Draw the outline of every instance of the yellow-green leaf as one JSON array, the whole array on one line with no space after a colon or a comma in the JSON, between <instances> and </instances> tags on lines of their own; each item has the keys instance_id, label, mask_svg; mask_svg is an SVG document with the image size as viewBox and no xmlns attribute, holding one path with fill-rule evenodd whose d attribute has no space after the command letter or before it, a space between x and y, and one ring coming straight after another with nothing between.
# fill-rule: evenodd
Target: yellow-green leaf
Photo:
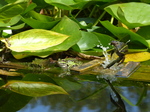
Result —
<instances>
[{"instance_id":1,"label":"yellow-green leaf","mask_svg":"<svg viewBox=\"0 0 150 112\"><path fill-rule=\"evenodd\" d=\"M150 59L150 53L148 52L138 52L140 53L136 53L126 54L125 58L125 62L131 61L138 62L146 61Z\"/></svg>"},{"instance_id":2,"label":"yellow-green leaf","mask_svg":"<svg viewBox=\"0 0 150 112\"><path fill-rule=\"evenodd\" d=\"M14 92L24 95L29 96L35 97L39 97L48 95L57 94L68 94L63 88L57 85L50 83L43 82L39 82L23 81L9 81L8 83L2 86L2 88L7 88Z\"/></svg>"},{"instance_id":3,"label":"yellow-green leaf","mask_svg":"<svg viewBox=\"0 0 150 112\"><path fill-rule=\"evenodd\" d=\"M25 31L12 36L6 40L4 39L0 40L2 41L6 44L7 48L11 49L12 51L19 52L25 52L27 51L32 52L36 52L38 50L46 49L50 47L55 46L60 44L69 37L69 36L62 34L52 31L40 29L30 29L32 30Z\"/></svg>"}]
</instances>

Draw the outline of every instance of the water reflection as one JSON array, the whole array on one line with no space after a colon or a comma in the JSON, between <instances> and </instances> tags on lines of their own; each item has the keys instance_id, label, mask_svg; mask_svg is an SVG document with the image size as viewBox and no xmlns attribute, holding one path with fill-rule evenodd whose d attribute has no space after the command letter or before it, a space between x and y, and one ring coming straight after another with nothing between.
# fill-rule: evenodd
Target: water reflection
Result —
<instances>
[{"instance_id":1,"label":"water reflection","mask_svg":"<svg viewBox=\"0 0 150 112\"><path fill-rule=\"evenodd\" d=\"M80 90L72 91L70 92L70 96L64 95L54 95L37 98L32 99L29 104L27 104L24 108L17 112L113 112L113 111L116 107L110 102L109 95L110 90L109 87L98 93L97 93L90 97L84 100L78 101L77 100L81 99L97 90L103 85L99 83L87 82L86 82ZM142 88L136 87L116 87L118 92L120 93L127 98L134 104L136 104L139 97L139 94L141 94ZM128 112L150 112L150 100L148 99L150 96L150 87L146 97L141 103L139 106L130 106L129 104L125 103L127 111Z\"/></svg>"}]
</instances>

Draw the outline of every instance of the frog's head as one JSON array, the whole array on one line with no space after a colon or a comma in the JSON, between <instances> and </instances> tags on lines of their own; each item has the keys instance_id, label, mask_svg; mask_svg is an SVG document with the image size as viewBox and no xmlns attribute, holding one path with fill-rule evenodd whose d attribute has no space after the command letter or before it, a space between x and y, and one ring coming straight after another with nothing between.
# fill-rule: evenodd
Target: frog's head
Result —
<instances>
[{"instance_id":1,"label":"frog's head","mask_svg":"<svg viewBox=\"0 0 150 112\"><path fill-rule=\"evenodd\" d=\"M115 47L115 51L116 50L121 53L123 53L127 52L128 48L128 45L126 43L117 41L115 40L116 41L111 41L111 43L109 43Z\"/></svg>"}]
</instances>

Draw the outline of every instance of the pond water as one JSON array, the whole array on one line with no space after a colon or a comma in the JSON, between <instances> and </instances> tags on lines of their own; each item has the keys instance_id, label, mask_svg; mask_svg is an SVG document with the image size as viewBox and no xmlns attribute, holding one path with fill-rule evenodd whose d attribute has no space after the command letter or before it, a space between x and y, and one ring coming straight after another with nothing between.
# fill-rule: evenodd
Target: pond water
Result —
<instances>
[{"instance_id":1,"label":"pond water","mask_svg":"<svg viewBox=\"0 0 150 112\"><path fill-rule=\"evenodd\" d=\"M121 105L121 109L123 107L119 101L123 101L125 105L127 112L150 112L150 99L149 101L150 93L150 77L149 64L145 65L142 64L132 75L125 77L117 77L114 75L104 74L100 74L99 70L102 71L101 66L95 67L89 70L87 70L86 74L74 74L64 75L71 71L64 71L64 69L55 66L53 67L48 67L51 69L43 69L40 67L36 66L26 69L22 69L17 72L25 74L24 76L8 77L10 81L6 85L2 86L4 88L0 90L0 112L59 112L112 112L117 108L112 101L117 102L117 105ZM117 92L121 97L120 99L112 88L114 87ZM83 63L79 68L83 71L82 69L86 67ZM107 73L111 73L110 69L105 69ZM0 80L1 85L3 85L3 80ZM59 94L54 90L59 90L60 93ZM86 65L91 65L91 63L86 63ZM115 111L116 112L126 112L124 111ZM111 82L113 83L109 83L108 78ZM34 63L35 66L39 64ZM63 95L68 93L70 95ZM139 105L136 105L138 101ZM99 60L97 64L99 65ZM61 87L63 89L58 89ZM49 94L44 94L47 92ZM55 94L57 95L50 95ZM110 96L111 93L111 98Z\"/></svg>"},{"instance_id":2,"label":"pond water","mask_svg":"<svg viewBox=\"0 0 150 112\"><path fill-rule=\"evenodd\" d=\"M90 94L95 92L101 85L100 83L88 82L84 82L81 89L73 91L71 91L69 96L67 95L53 95L36 98L33 98L25 107L18 111L16 112L113 112L113 109L114 111L116 107L111 103L109 95L111 91L110 87L108 87L99 92L98 92L91 96L87 98L80 101L77 101L89 95ZM129 100L134 104L136 104L140 96L141 92L144 89L141 87L135 87L131 86L129 87L115 87L118 92ZM138 106L132 106L124 101L126 108L127 112L150 112L150 99L149 101L150 95L150 88L148 88L147 94L146 96L141 102Z\"/></svg>"}]
</instances>

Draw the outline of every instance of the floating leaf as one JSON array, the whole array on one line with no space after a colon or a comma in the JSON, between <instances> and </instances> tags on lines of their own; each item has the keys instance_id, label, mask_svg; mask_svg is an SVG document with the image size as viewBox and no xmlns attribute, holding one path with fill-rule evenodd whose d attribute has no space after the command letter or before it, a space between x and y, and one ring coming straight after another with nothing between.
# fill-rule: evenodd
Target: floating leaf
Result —
<instances>
[{"instance_id":1,"label":"floating leaf","mask_svg":"<svg viewBox=\"0 0 150 112\"><path fill-rule=\"evenodd\" d=\"M125 62L131 61L138 62L146 61L150 59L150 53L148 52L140 52L138 53L134 53L126 54L125 58Z\"/></svg>"},{"instance_id":2,"label":"floating leaf","mask_svg":"<svg viewBox=\"0 0 150 112\"><path fill-rule=\"evenodd\" d=\"M7 88L14 92L24 95L29 96L35 97L39 97L48 95L57 94L68 94L62 87L55 85L51 83L42 82L38 82L22 81L9 81L7 84L2 86L3 88Z\"/></svg>"},{"instance_id":3,"label":"floating leaf","mask_svg":"<svg viewBox=\"0 0 150 112\"><path fill-rule=\"evenodd\" d=\"M150 18L149 20L150 16L149 14L150 10L150 5L145 3L131 2L130 3L126 3L116 4L111 5L105 8L106 11L114 17L126 25L130 28L133 28L141 26L150 25Z\"/></svg>"},{"instance_id":4,"label":"floating leaf","mask_svg":"<svg viewBox=\"0 0 150 112\"><path fill-rule=\"evenodd\" d=\"M12 36L6 40L7 39L2 39L1 41L5 43L7 47L8 48L12 50L12 52L16 52L16 54L14 54L14 57L19 58L19 59L24 57L33 55L39 56L42 55L41 52L46 49L46 50L50 48L51 47L55 46L61 43L69 37L69 36L63 34L57 33L53 31L44 30L40 29L30 29L32 30L25 31ZM23 52L24 56L17 56L17 53L21 53L22 54ZM50 52L50 50L52 51L54 51L51 49L49 50L48 51ZM40 52L40 54L36 54L38 53Z\"/></svg>"},{"instance_id":5,"label":"floating leaf","mask_svg":"<svg viewBox=\"0 0 150 112\"><path fill-rule=\"evenodd\" d=\"M66 91L77 90L81 88L81 84L73 80L73 81L67 79L61 78L53 78L54 81L59 85L65 89Z\"/></svg>"}]
</instances>

